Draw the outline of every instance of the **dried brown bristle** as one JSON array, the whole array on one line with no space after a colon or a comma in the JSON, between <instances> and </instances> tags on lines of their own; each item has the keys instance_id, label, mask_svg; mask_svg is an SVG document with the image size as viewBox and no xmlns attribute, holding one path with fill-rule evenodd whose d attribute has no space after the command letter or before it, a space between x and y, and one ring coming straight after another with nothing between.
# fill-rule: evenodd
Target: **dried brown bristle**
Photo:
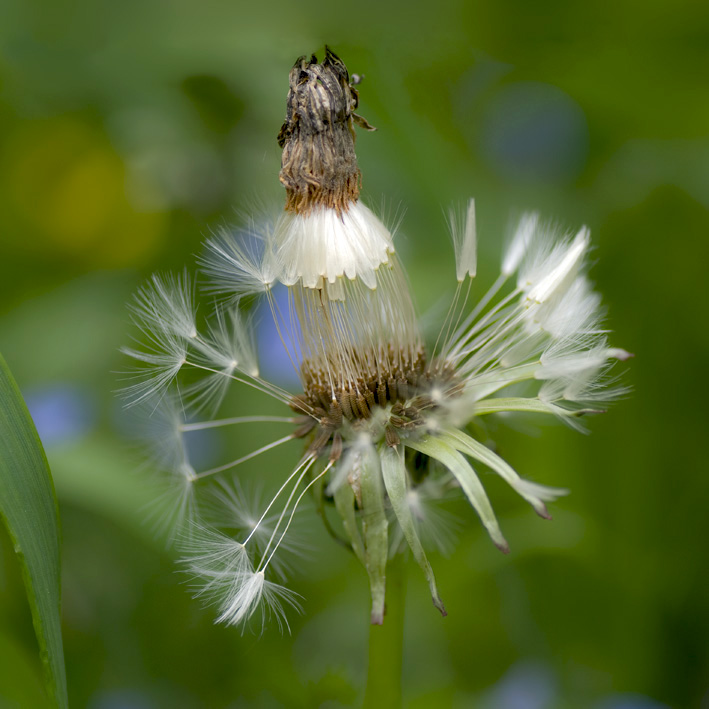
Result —
<instances>
[{"instance_id":1,"label":"dried brown bristle","mask_svg":"<svg viewBox=\"0 0 709 709\"><path fill-rule=\"evenodd\" d=\"M318 207L328 207L343 212L358 199L361 179L354 148L355 138L353 122L370 131L375 129L353 111L358 107L358 93L350 84L350 78L346 66L327 46L324 60L319 64L315 56L298 58L290 74L286 117L278 136L278 143L283 148L281 169L279 177L287 192L286 210L299 214L306 214Z\"/></svg>"}]
</instances>

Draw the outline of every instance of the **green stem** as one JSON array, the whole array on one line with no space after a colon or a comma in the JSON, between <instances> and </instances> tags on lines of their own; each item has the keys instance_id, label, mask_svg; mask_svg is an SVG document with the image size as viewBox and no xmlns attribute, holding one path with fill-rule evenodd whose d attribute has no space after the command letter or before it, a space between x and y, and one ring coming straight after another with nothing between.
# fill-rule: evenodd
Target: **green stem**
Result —
<instances>
[{"instance_id":1,"label":"green stem","mask_svg":"<svg viewBox=\"0 0 709 709\"><path fill-rule=\"evenodd\" d=\"M397 554L387 563L386 586L386 613L383 625L370 625L369 640L369 659L367 683L363 709L399 709L402 705L402 681L403 628L405 611L405 555Z\"/></svg>"}]
</instances>

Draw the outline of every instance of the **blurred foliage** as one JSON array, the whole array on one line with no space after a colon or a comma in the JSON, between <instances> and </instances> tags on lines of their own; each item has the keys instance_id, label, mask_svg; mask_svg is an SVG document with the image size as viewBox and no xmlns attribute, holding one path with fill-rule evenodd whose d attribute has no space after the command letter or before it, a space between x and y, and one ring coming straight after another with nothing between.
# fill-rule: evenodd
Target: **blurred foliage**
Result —
<instances>
[{"instance_id":1,"label":"blurred foliage","mask_svg":"<svg viewBox=\"0 0 709 709\"><path fill-rule=\"evenodd\" d=\"M362 76L361 112L379 131L359 136L358 149L368 202L401 223L399 242L421 312L441 306L453 290L454 273L443 211L475 194L477 201L482 285L493 278L503 235L514 211L533 207L571 227L590 224L599 264L591 272L606 300L615 343L638 354L626 375L635 392L606 416L592 420L589 438L556 425L539 432L537 421L511 421L493 432L500 450L525 476L574 491L555 505L552 525L538 519L491 475L485 481L513 551L500 556L466 506L454 507L465 528L451 557L432 559L450 618L440 620L415 569L410 570L404 664L405 699L409 707L693 707L709 701L709 611L706 594L709 479L700 446L708 421L700 399L709 351L709 304L704 285L709 253L709 91L709 4L685 1L593 3L445 0L437 5L394 2L305 8L284 1L255 3L74 0L5 0L0 6L0 345L33 411L54 472L63 521L64 625L70 704L79 707L199 707L352 706L362 699L368 602L365 573L312 522L311 550L292 582L305 599L305 615L291 618L291 635L268 629L261 638L212 625L212 613L190 598L185 581L146 523L146 477L115 391L125 364L117 348L132 336L124 303L152 270L182 269L211 230L280 204L278 130L283 119L288 71L297 56L331 46ZM41 707L39 660L18 569L6 537L0 539L0 706ZM273 485L297 453L292 448L252 466L244 473ZM240 389L232 397L237 412L283 413L269 402ZM206 442L238 453L254 448L251 431Z\"/></svg>"}]
</instances>

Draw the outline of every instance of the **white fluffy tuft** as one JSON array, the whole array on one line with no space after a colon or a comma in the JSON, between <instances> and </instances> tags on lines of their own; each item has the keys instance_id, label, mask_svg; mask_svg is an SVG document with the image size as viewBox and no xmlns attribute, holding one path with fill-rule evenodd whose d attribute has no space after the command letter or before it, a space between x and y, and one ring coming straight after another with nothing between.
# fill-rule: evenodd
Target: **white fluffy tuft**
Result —
<instances>
[{"instance_id":1,"label":"white fluffy tuft","mask_svg":"<svg viewBox=\"0 0 709 709\"><path fill-rule=\"evenodd\" d=\"M501 271L504 276L508 277L516 271L525 256L528 248L534 237L539 221L539 215L536 213L524 213L521 218L516 229L513 237L505 251L503 259Z\"/></svg>"},{"instance_id":2,"label":"white fluffy tuft","mask_svg":"<svg viewBox=\"0 0 709 709\"><path fill-rule=\"evenodd\" d=\"M570 244L555 248L550 256L536 274L528 280L529 286L527 293L527 299L532 302L543 303L548 301L557 294L563 292L576 277L590 242L590 231L584 226Z\"/></svg>"},{"instance_id":3,"label":"white fluffy tuft","mask_svg":"<svg viewBox=\"0 0 709 709\"><path fill-rule=\"evenodd\" d=\"M144 351L128 348L121 348L122 352L141 363L141 366L128 375L134 382L120 390L120 395L126 399L128 405L135 405L154 398L158 399L165 394L166 390L173 381L186 361L187 347L183 339L164 333L160 333L160 339L153 338L153 344Z\"/></svg>"},{"instance_id":4,"label":"white fluffy tuft","mask_svg":"<svg viewBox=\"0 0 709 709\"><path fill-rule=\"evenodd\" d=\"M134 304L129 306L136 324L146 332L161 332L168 335L189 340L197 335L195 320L194 285L190 277L186 273L175 275L166 275L154 274L149 283L137 291Z\"/></svg>"},{"instance_id":5,"label":"white fluffy tuft","mask_svg":"<svg viewBox=\"0 0 709 709\"><path fill-rule=\"evenodd\" d=\"M376 288L375 271L383 264L388 263L390 254L394 253L393 241L390 233L379 219L360 202L355 202L347 211L340 214L333 209L319 208L304 216L287 212L282 215L275 228L274 270L280 269L279 278L285 285L291 286L299 282L307 288L320 288L325 281L333 285L339 278L360 279L370 288Z\"/></svg>"},{"instance_id":6,"label":"white fluffy tuft","mask_svg":"<svg viewBox=\"0 0 709 709\"><path fill-rule=\"evenodd\" d=\"M449 215L450 223L456 261L456 274L458 282L464 282L466 275L475 278L477 267L477 244L475 202L471 197L468 203L464 220L460 219L459 215L452 209Z\"/></svg>"},{"instance_id":7,"label":"white fluffy tuft","mask_svg":"<svg viewBox=\"0 0 709 709\"><path fill-rule=\"evenodd\" d=\"M270 251L272 244L272 232L266 227L262 233L251 232L247 233L239 232L234 233L224 230L216 238L206 242L206 252L199 262L203 271L209 280L205 288L206 292L229 295L236 301L248 296L268 291L276 279L275 261Z\"/></svg>"}]
</instances>

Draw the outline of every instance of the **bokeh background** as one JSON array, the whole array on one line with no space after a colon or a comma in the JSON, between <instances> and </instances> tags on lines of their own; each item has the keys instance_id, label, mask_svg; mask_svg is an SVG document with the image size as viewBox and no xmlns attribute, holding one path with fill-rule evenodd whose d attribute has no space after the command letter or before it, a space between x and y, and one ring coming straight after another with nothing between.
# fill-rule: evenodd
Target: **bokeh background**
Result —
<instances>
[{"instance_id":1,"label":"bokeh background","mask_svg":"<svg viewBox=\"0 0 709 709\"><path fill-rule=\"evenodd\" d=\"M359 136L358 151L368 204L402 218L398 243L422 313L439 306L454 290L454 268L444 212L473 195L477 198L481 288L493 279L511 215L532 207L568 226L591 225L595 247L592 277L604 294L614 343L636 353L625 377L634 394L591 422L591 436L532 420L501 424L494 433L501 451L526 477L573 490L553 506L554 522L545 523L490 474L484 478L513 553L499 555L466 505L452 506L462 530L451 555L432 557L449 618L437 616L417 568L410 568L405 635L404 690L408 707L648 709L709 706L708 540L705 390L709 343L707 283L709 216L709 5L701 2L514 2L495 0L337 4L161 0L4 0L0 5L0 346L34 415L55 476L63 524L64 637L71 705L91 708L355 706L361 701L366 665L368 594L365 574L306 513L302 522L310 548L290 583L304 598L304 615L290 617L291 635L269 628L262 637L212 625L213 613L192 599L168 552L145 522L149 490L125 412L113 393L127 364L117 349L134 335L124 304L149 274L190 265L209 232L280 200L278 132L284 113L288 71L296 57L331 45L363 79L360 111L379 131ZM16 560L4 531L0 535L0 707L44 707L37 651ZM272 432L250 430L202 440L203 459L254 448L254 437L273 438ZM294 448L257 460L245 474L273 486L298 454ZM229 402L234 412L283 413L271 403L240 389ZM260 344L266 360L275 346L265 333Z\"/></svg>"}]
</instances>

